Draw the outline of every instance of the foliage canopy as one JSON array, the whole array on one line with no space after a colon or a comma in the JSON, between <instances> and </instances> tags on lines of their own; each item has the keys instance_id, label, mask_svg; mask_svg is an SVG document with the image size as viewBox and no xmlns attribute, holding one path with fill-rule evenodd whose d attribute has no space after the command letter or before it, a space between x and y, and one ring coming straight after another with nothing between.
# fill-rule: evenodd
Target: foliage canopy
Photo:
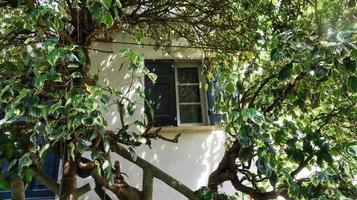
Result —
<instances>
[{"instance_id":1,"label":"foliage canopy","mask_svg":"<svg viewBox=\"0 0 357 200\"><path fill-rule=\"evenodd\" d=\"M68 189L58 192L61 199L68 199L71 195L78 196L73 182L65 182L69 178L85 174L88 167L99 188L105 187L113 191L119 198L131 199L114 187L117 180L108 158L108 152L117 144L126 144L133 147L142 144L150 144L150 138L158 136L143 132L131 132L130 126L141 126L147 130L151 127L147 122L138 120L131 124L125 121L124 115L131 115L135 110L135 101L127 97L126 91L97 84L97 77L87 73L91 67L89 52L94 41L110 41L112 31L120 31L130 35L140 43L149 38L156 42L157 47L169 52L172 41L184 38L189 45L200 48L205 55L205 72L208 80L216 82L216 97L217 109L226 115L226 152L217 169L210 175L208 186L197 192L205 199L214 198L218 185L229 180L237 190L248 194L256 199L268 199L283 196L288 199L357 199L356 187L353 182L357 168L356 116L357 80L356 67L357 51L356 12L354 0L322 1L295 0L279 1L262 0L251 3L245 0L235 1L214 0L145 1L93 0L20 0L16 1L0 0L0 23L0 128L0 160L9 163L9 177L0 176L0 187L6 187L8 181L19 175L29 182L33 175L40 176L44 156L51 151L63 159L64 163L69 169L60 183L68 185ZM114 52L132 61L127 67L135 73L135 80L148 75L154 81L156 76L148 71L142 58L130 49L122 49ZM114 103L121 117L121 129L115 133L109 130L100 110ZM80 157L84 151L91 151L92 161L84 160ZM106 196L102 189L95 189L99 196ZM133 90L143 95L140 89L133 86Z\"/></svg>"}]
</instances>

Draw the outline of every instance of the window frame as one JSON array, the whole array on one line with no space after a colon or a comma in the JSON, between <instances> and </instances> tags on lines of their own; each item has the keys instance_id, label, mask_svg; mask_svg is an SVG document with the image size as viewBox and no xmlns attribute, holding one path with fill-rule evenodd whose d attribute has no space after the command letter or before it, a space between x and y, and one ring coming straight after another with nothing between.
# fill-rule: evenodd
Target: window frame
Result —
<instances>
[{"instance_id":1,"label":"window frame","mask_svg":"<svg viewBox=\"0 0 357 200\"><path fill-rule=\"evenodd\" d=\"M206 94L206 91L203 86L205 85L206 81L202 74L202 61L197 59L181 59L179 60L174 60L175 82L176 101L177 117L177 126L200 126L209 125L208 106ZM181 123L180 109L179 92L178 71L179 68L197 68L198 78L198 82L197 84L187 83L187 85L198 85L199 89L200 101L199 105L201 106L201 114L202 122L198 123ZM195 103L191 105L198 105L198 103ZM191 103L187 103L188 106Z\"/></svg>"}]
</instances>

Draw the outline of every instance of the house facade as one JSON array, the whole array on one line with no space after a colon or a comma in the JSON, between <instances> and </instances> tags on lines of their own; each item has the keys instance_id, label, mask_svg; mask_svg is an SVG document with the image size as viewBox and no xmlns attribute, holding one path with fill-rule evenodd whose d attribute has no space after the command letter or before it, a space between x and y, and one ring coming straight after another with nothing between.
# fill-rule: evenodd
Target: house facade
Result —
<instances>
[{"instance_id":1,"label":"house facade","mask_svg":"<svg viewBox=\"0 0 357 200\"><path fill-rule=\"evenodd\" d=\"M203 72L203 54L196 49L180 48L171 48L169 54L150 46L140 46L131 44L111 43L97 43L93 45L93 49L108 51L116 51L123 48L129 48L145 58L145 65L158 76L154 85L148 78L131 83L130 71L124 67L120 69L121 64L127 62L124 58L110 54L92 50L90 54L92 66L98 66L92 69L92 73L98 73L100 84L109 85L115 88L120 88L125 92L130 85L136 84L140 87L144 87L146 97L155 111L155 116L152 120L155 125L161 127L160 134L168 138L173 138L180 132L179 143L172 143L158 139L152 141L151 150L146 144L134 149L137 155L156 166L193 190L196 190L207 184L210 173L215 170L224 154L225 135L222 127L216 124L223 118L213 110L214 100L209 87L205 87L206 78ZM122 171L129 175L124 179L132 186L142 189L143 170L137 166L115 154L112 154L112 161L120 160ZM153 192L153 200L175 200L188 199L158 179L154 179ZM133 90L128 93L130 98L137 98L136 111L133 116L127 118L128 122L143 118L148 110L143 99L137 97L137 93ZM115 108L108 112L104 112L110 129L115 130L121 127L119 116ZM135 41L120 34L116 34L113 41L123 41L127 43L135 43ZM224 184L220 191L233 194L236 190L229 184ZM90 183L93 189L94 185L91 178L78 180L78 186ZM93 199L96 195L93 191L84 195L81 199ZM176 45L184 45L184 43L177 42Z\"/></svg>"},{"instance_id":2,"label":"house facade","mask_svg":"<svg viewBox=\"0 0 357 200\"><path fill-rule=\"evenodd\" d=\"M139 98L136 88L142 88L156 115L150 120L156 126L161 127L159 134L170 139L180 134L177 144L158 139L153 141L150 148L145 144L134 149L136 154L184 184L194 191L207 184L210 173L215 170L224 154L225 135L222 127L216 125L223 117L214 111L214 99L210 90L211 85L206 83L206 78L203 72L203 54L196 49L182 48L172 48L168 54L160 50L155 50L153 46L141 46L135 45L135 41L118 33L114 35L114 41L123 41L127 44L117 43L107 43L99 42L94 44L90 53L92 69L90 73L98 75L99 84L120 88L129 98L135 100L136 112L131 116L125 116L126 123L133 124L135 120L144 120L149 109L143 98ZM119 66L127 66L128 61L119 55L107 53L128 47L145 58L145 65L158 76L154 85L148 78L133 79L133 74L125 67ZM111 154L112 162L119 160L121 164L121 170L127 174L126 180L130 185L142 190L143 173L142 169L116 154ZM158 179L154 179L153 200L179 200L187 198ZM43 186L35 181L30 187L26 196L33 199L57 199L54 195ZM109 110L103 110L103 114L107 120L109 128L114 131L119 130L121 126L120 117L114 104ZM58 168L60 161L50 157L47 163L49 175L60 180L61 172ZM92 178L77 178L77 188L88 183L94 188L94 182ZM80 199L86 200L99 199L96 192L92 191L83 195ZM235 191L231 184L223 184L221 191L232 195ZM1 196L6 199L11 197L9 192L0 192ZM134 126L130 126L134 131L138 131ZM90 158L90 153L83 155ZM178 45L184 44L177 41Z\"/></svg>"}]
</instances>

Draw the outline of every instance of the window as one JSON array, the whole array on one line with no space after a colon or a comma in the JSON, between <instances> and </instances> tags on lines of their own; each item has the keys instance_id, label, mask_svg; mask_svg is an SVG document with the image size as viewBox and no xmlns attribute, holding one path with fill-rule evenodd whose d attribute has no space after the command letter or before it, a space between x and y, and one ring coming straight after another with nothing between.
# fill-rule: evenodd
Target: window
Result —
<instances>
[{"instance_id":1,"label":"window","mask_svg":"<svg viewBox=\"0 0 357 200\"><path fill-rule=\"evenodd\" d=\"M184 64L176 66L177 84L176 82L177 87L176 89L178 98L177 99L178 112L179 122L184 124L185 123L203 123L202 112L202 105L203 105L201 97L199 75L198 67L188 67Z\"/></svg>"},{"instance_id":2,"label":"window","mask_svg":"<svg viewBox=\"0 0 357 200\"><path fill-rule=\"evenodd\" d=\"M198 124L208 124L206 96L201 86L204 79L200 78L201 62L196 60L183 61L165 60L146 60L145 63L149 70L157 75L156 83L154 85L147 77L145 80L145 93L148 100L154 111L155 115L153 119L149 119L153 124L158 126L173 125ZM145 109L148 115L149 108L147 104Z\"/></svg>"}]
</instances>

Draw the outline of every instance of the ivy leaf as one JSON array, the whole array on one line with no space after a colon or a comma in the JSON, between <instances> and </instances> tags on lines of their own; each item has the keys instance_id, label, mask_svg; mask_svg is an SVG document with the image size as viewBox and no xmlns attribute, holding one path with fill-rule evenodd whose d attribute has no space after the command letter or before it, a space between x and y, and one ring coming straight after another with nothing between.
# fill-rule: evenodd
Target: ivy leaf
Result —
<instances>
[{"instance_id":1,"label":"ivy leaf","mask_svg":"<svg viewBox=\"0 0 357 200\"><path fill-rule=\"evenodd\" d=\"M118 8L122 8L122 4L121 4L120 0L115 0L116 4Z\"/></svg>"},{"instance_id":2,"label":"ivy leaf","mask_svg":"<svg viewBox=\"0 0 357 200\"><path fill-rule=\"evenodd\" d=\"M59 109L62 105L62 101L60 101L52 105L51 106L48 111L49 114L52 114Z\"/></svg>"},{"instance_id":3,"label":"ivy leaf","mask_svg":"<svg viewBox=\"0 0 357 200\"><path fill-rule=\"evenodd\" d=\"M30 166L32 163L32 158L31 158L29 153L25 153L20 159L19 162L19 172L21 175L23 168Z\"/></svg>"},{"instance_id":4,"label":"ivy leaf","mask_svg":"<svg viewBox=\"0 0 357 200\"><path fill-rule=\"evenodd\" d=\"M94 119L91 117L86 117L82 119L81 118L81 123L86 126L92 126L94 123Z\"/></svg>"},{"instance_id":5,"label":"ivy leaf","mask_svg":"<svg viewBox=\"0 0 357 200\"><path fill-rule=\"evenodd\" d=\"M253 148L247 147L249 148L240 148L239 153L239 157L240 161L245 162L246 162L252 159L254 154Z\"/></svg>"},{"instance_id":6,"label":"ivy leaf","mask_svg":"<svg viewBox=\"0 0 357 200\"><path fill-rule=\"evenodd\" d=\"M78 68L80 66L77 64L72 64L74 63L70 64L66 67L71 68Z\"/></svg>"},{"instance_id":7,"label":"ivy leaf","mask_svg":"<svg viewBox=\"0 0 357 200\"><path fill-rule=\"evenodd\" d=\"M357 77L355 76L351 76L348 78L348 82L347 83L350 91L354 93L356 93L357 91Z\"/></svg>"},{"instance_id":8,"label":"ivy leaf","mask_svg":"<svg viewBox=\"0 0 357 200\"><path fill-rule=\"evenodd\" d=\"M275 171L272 171L272 173L270 177L269 176L269 181L272 186L275 187L278 182L278 177Z\"/></svg>"},{"instance_id":9,"label":"ivy leaf","mask_svg":"<svg viewBox=\"0 0 357 200\"><path fill-rule=\"evenodd\" d=\"M109 152L110 148L110 143L108 139L109 138L103 138L103 144L104 152L107 152L105 153Z\"/></svg>"},{"instance_id":10,"label":"ivy leaf","mask_svg":"<svg viewBox=\"0 0 357 200\"><path fill-rule=\"evenodd\" d=\"M39 135L43 135L43 136L47 135L46 125L42 122L37 122L34 128L34 129Z\"/></svg>"},{"instance_id":11,"label":"ivy leaf","mask_svg":"<svg viewBox=\"0 0 357 200\"><path fill-rule=\"evenodd\" d=\"M57 48L55 49L49 53L47 57L47 61L49 62L51 66L55 66L56 65L58 60L62 57L64 53L64 49L62 48Z\"/></svg>"},{"instance_id":12,"label":"ivy leaf","mask_svg":"<svg viewBox=\"0 0 357 200\"><path fill-rule=\"evenodd\" d=\"M266 162L264 158L261 157L260 156L256 162L256 165L259 173L263 174L269 177L271 176L272 172L271 166Z\"/></svg>"},{"instance_id":13,"label":"ivy leaf","mask_svg":"<svg viewBox=\"0 0 357 200\"><path fill-rule=\"evenodd\" d=\"M23 177L24 179L27 183L31 183L31 182L33 178L33 171L30 169L25 169Z\"/></svg>"},{"instance_id":14,"label":"ivy leaf","mask_svg":"<svg viewBox=\"0 0 357 200\"><path fill-rule=\"evenodd\" d=\"M101 101L103 104L107 104L110 100L110 97L107 95L103 94L102 96L101 94Z\"/></svg>"},{"instance_id":15,"label":"ivy leaf","mask_svg":"<svg viewBox=\"0 0 357 200\"><path fill-rule=\"evenodd\" d=\"M11 184L9 180L5 179L5 178L4 176L0 176L0 188L4 190L8 190L11 189Z\"/></svg>"},{"instance_id":16,"label":"ivy leaf","mask_svg":"<svg viewBox=\"0 0 357 200\"><path fill-rule=\"evenodd\" d=\"M80 139L78 140L77 140L76 144L77 150L81 153L83 153L87 148L87 146L84 140Z\"/></svg>"},{"instance_id":17,"label":"ivy leaf","mask_svg":"<svg viewBox=\"0 0 357 200\"><path fill-rule=\"evenodd\" d=\"M62 74L58 73L54 73L51 78L51 80L53 80L55 82L62 82Z\"/></svg>"},{"instance_id":18,"label":"ivy leaf","mask_svg":"<svg viewBox=\"0 0 357 200\"><path fill-rule=\"evenodd\" d=\"M128 151L133 161L136 161L137 159L137 155L132 147L130 147L129 146Z\"/></svg>"},{"instance_id":19,"label":"ivy leaf","mask_svg":"<svg viewBox=\"0 0 357 200\"><path fill-rule=\"evenodd\" d=\"M280 80L284 80L288 78L289 77L291 73L293 68L293 64L291 63L290 63L286 65L279 71L278 77Z\"/></svg>"},{"instance_id":20,"label":"ivy leaf","mask_svg":"<svg viewBox=\"0 0 357 200\"><path fill-rule=\"evenodd\" d=\"M112 0L102 0L102 5L107 9L105 10L109 10L111 6L112 2Z\"/></svg>"},{"instance_id":21,"label":"ivy leaf","mask_svg":"<svg viewBox=\"0 0 357 200\"><path fill-rule=\"evenodd\" d=\"M70 157L67 159L71 159L74 160L75 158L75 152L76 148L74 143L72 141L69 145L69 150L68 148L69 154Z\"/></svg>"},{"instance_id":22,"label":"ivy leaf","mask_svg":"<svg viewBox=\"0 0 357 200\"><path fill-rule=\"evenodd\" d=\"M354 157L357 157L357 145L352 145L354 146L350 146L345 149L345 152L350 155Z\"/></svg>"},{"instance_id":23,"label":"ivy leaf","mask_svg":"<svg viewBox=\"0 0 357 200\"><path fill-rule=\"evenodd\" d=\"M207 187L202 187L198 190L196 191L198 192L196 192L199 199L200 200L209 200L214 198L214 192L210 189Z\"/></svg>"},{"instance_id":24,"label":"ivy leaf","mask_svg":"<svg viewBox=\"0 0 357 200\"><path fill-rule=\"evenodd\" d=\"M107 11L103 16L102 20L104 24L105 24L107 28L110 28L114 23L113 17L112 17L111 13Z\"/></svg>"},{"instance_id":25,"label":"ivy leaf","mask_svg":"<svg viewBox=\"0 0 357 200\"><path fill-rule=\"evenodd\" d=\"M244 148L251 146L253 143L252 144L252 139L245 133L241 133L240 135L239 133L238 140L239 142L242 146Z\"/></svg>"},{"instance_id":26,"label":"ivy leaf","mask_svg":"<svg viewBox=\"0 0 357 200\"><path fill-rule=\"evenodd\" d=\"M82 78L82 74L79 72L73 72L71 75L72 78Z\"/></svg>"},{"instance_id":27,"label":"ivy leaf","mask_svg":"<svg viewBox=\"0 0 357 200\"><path fill-rule=\"evenodd\" d=\"M152 82L152 83L156 83L157 77L158 76L154 73L148 73L148 75L147 73L148 77Z\"/></svg>"},{"instance_id":28,"label":"ivy leaf","mask_svg":"<svg viewBox=\"0 0 357 200\"><path fill-rule=\"evenodd\" d=\"M111 165L110 167L110 162L107 160L105 160L102 166L102 171L103 169L104 176L106 179L107 180L110 182L114 181L113 180L113 175Z\"/></svg>"},{"instance_id":29,"label":"ivy leaf","mask_svg":"<svg viewBox=\"0 0 357 200\"><path fill-rule=\"evenodd\" d=\"M48 80L48 76L46 75L40 75L40 76L36 78L35 83L35 87L39 89L41 89L44 85L45 81Z\"/></svg>"},{"instance_id":30,"label":"ivy leaf","mask_svg":"<svg viewBox=\"0 0 357 200\"><path fill-rule=\"evenodd\" d=\"M93 98L89 98L86 103L86 105L88 109L90 112L93 111L98 108L98 102Z\"/></svg>"},{"instance_id":31,"label":"ivy leaf","mask_svg":"<svg viewBox=\"0 0 357 200\"><path fill-rule=\"evenodd\" d=\"M259 111L253 108L245 108L241 111L244 118L248 118L252 120L252 121L258 125L262 125L265 121L264 114Z\"/></svg>"}]
</instances>

